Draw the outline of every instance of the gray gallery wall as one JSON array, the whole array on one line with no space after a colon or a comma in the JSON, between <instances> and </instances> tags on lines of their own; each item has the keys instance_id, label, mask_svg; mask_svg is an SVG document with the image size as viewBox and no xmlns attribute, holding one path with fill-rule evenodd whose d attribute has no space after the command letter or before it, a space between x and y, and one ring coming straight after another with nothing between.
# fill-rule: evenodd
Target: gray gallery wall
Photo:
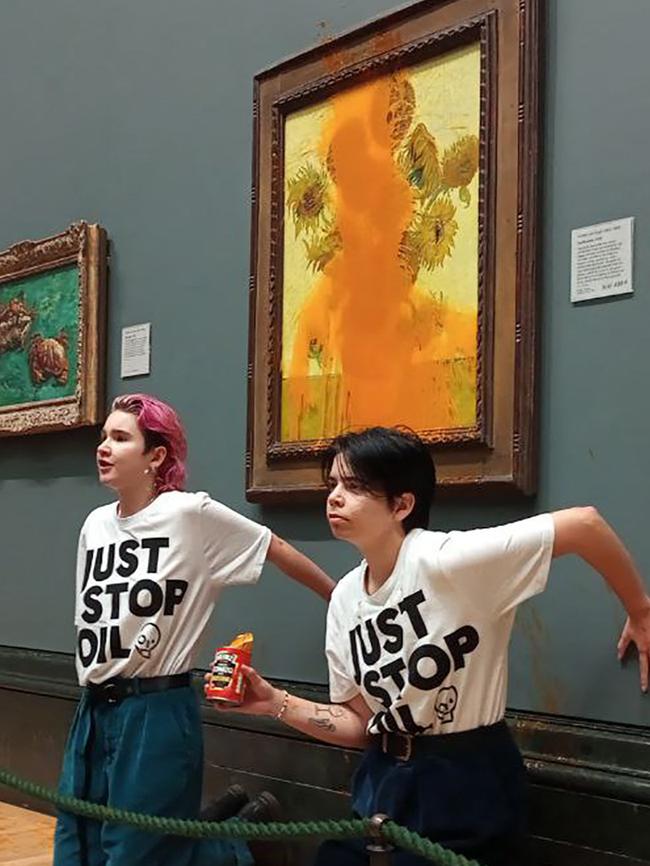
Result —
<instances>
[{"instance_id":1,"label":"gray gallery wall","mask_svg":"<svg viewBox=\"0 0 650 866\"><path fill-rule=\"evenodd\" d=\"M112 239L108 364L110 394L126 390L119 377L119 332L125 324L153 322L153 372L126 387L156 392L177 406L186 421L191 445L191 485L267 523L337 575L354 561L354 551L331 541L318 509L259 509L244 502L244 474L252 77L256 71L390 8L380 0L289 0L224 2L220 0L89 0L21 0L0 9L0 79L3 89L0 129L0 247L54 233L80 218L105 224ZM650 572L647 486L650 480L647 330L650 319L649 197L650 73L647 57L650 5L646 0L553 0L549 2L544 163L541 483L537 501L524 506L442 506L434 516L439 527L483 525L573 503L595 503L624 535L645 573ZM73 650L72 605L75 535L86 512L108 498L96 483L93 459L95 430L0 441L0 644L67 652ZM557 563L546 595L520 612L513 653L510 703L514 707L641 724L650 721L650 699L639 696L633 665L620 671L613 650L622 619L615 600L580 562ZM323 604L270 570L256 590L233 590L216 615L201 660L207 661L210 646L239 629L253 628L258 636L257 663L266 674L323 683ZM636 216L635 297L573 308L569 302L570 231L573 227L629 215Z\"/></svg>"}]
</instances>

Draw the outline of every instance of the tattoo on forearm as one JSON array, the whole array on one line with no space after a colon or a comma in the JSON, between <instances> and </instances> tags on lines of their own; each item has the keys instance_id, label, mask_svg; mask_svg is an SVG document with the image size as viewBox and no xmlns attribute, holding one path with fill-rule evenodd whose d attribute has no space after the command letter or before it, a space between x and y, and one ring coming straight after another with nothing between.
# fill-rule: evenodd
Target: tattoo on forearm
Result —
<instances>
[{"instance_id":1,"label":"tattoo on forearm","mask_svg":"<svg viewBox=\"0 0 650 866\"><path fill-rule=\"evenodd\" d=\"M322 718L314 718L312 717L308 720L316 727L325 730L329 732L336 732L336 726L331 722L326 719Z\"/></svg>"},{"instance_id":2,"label":"tattoo on forearm","mask_svg":"<svg viewBox=\"0 0 650 866\"><path fill-rule=\"evenodd\" d=\"M314 726L329 732L336 732L336 726L332 720L341 718L344 714L343 708L336 706L326 706L313 704L315 716L308 719Z\"/></svg>"}]
</instances>

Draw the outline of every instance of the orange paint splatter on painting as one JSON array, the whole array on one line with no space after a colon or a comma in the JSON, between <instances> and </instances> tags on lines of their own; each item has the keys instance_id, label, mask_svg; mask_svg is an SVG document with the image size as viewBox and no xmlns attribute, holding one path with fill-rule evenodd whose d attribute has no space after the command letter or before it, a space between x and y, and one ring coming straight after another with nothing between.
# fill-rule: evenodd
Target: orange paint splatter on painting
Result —
<instances>
[{"instance_id":1,"label":"orange paint splatter on painting","mask_svg":"<svg viewBox=\"0 0 650 866\"><path fill-rule=\"evenodd\" d=\"M389 80L385 78L339 95L332 100L332 117L322 136L321 151L329 154L329 168L335 180L335 214L343 246L326 267L301 310L289 362L284 372L284 399L283 438L303 439L305 415L319 405L324 419L321 436L331 436L350 426L406 424L418 430L458 426L454 387L458 359L476 367L476 315L471 311L456 309L414 284L398 255L401 238L413 215L413 192L395 164L389 122ZM310 375L310 348L322 345L321 376Z\"/></svg>"}]
</instances>

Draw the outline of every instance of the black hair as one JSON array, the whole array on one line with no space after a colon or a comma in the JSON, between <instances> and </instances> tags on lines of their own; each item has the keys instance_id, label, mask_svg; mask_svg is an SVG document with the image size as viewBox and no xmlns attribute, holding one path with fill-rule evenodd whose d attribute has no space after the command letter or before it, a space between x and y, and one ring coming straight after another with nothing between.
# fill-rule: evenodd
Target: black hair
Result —
<instances>
[{"instance_id":1,"label":"black hair","mask_svg":"<svg viewBox=\"0 0 650 866\"><path fill-rule=\"evenodd\" d=\"M405 428L372 427L356 432L348 432L335 437L322 458L322 472L324 480L328 479L336 456L340 455L357 482L369 492L385 496L391 504L400 495L409 492L414 495L415 503L412 511L403 521L404 530L407 534L413 528L427 528L436 485L435 465L429 450L417 434Z\"/></svg>"}]
</instances>

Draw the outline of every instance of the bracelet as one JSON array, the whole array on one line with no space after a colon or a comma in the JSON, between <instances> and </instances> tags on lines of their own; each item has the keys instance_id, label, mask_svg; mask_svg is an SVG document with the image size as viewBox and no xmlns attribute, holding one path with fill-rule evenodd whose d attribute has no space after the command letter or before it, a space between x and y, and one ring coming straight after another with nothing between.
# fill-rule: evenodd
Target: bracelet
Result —
<instances>
[{"instance_id":1,"label":"bracelet","mask_svg":"<svg viewBox=\"0 0 650 866\"><path fill-rule=\"evenodd\" d=\"M279 721L282 721L284 715L287 709L289 698L289 694L287 690L284 690L284 694L281 706L279 710L276 714L274 718Z\"/></svg>"}]
</instances>

